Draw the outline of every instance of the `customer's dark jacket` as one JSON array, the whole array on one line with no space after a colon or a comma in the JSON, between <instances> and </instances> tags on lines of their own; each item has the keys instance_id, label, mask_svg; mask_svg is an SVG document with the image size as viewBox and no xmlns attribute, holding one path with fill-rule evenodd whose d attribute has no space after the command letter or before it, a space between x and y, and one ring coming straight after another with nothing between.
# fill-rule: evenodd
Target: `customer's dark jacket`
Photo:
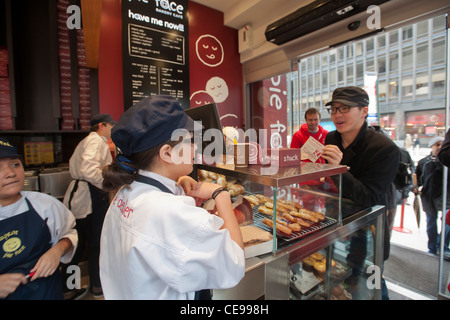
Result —
<instances>
[{"instance_id":1,"label":"customer's dark jacket","mask_svg":"<svg viewBox=\"0 0 450 320\"><path fill-rule=\"evenodd\" d=\"M441 148L438 154L438 157L441 163L446 166L449 167L450 167L450 127L447 132Z\"/></svg>"},{"instance_id":2,"label":"customer's dark jacket","mask_svg":"<svg viewBox=\"0 0 450 320\"><path fill-rule=\"evenodd\" d=\"M342 145L341 133L334 131L327 134L325 145L330 144L338 146L343 153L343 157L340 164L349 166L351 168L346 173L342 174L342 196L354 202L364 208L370 207L376 205L387 205L387 193L392 184L398 170L400 155L400 150L393 141L382 133L376 131L368 126L366 121L361 128L357 136L351 145L344 149ZM384 261L388 259L390 252L389 229L388 221L385 215L384 224L384 250L383 255Z\"/></svg>"},{"instance_id":3,"label":"customer's dark jacket","mask_svg":"<svg viewBox=\"0 0 450 320\"><path fill-rule=\"evenodd\" d=\"M386 194L395 177L398 170L400 154L399 149L393 141L383 134L368 127L366 121L353 142L345 150L342 145L341 133L334 131L328 133L325 141L325 145L330 144L338 146L343 153L343 157L340 164L350 166L349 171L343 174L342 189L342 196L353 201L357 204L364 207L368 207L376 205L386 205Z\"/></svg>"},{"instance_id":4,"label":"customer's dark jacket","mask_svg":"<svg viewBox=\"0 0 450 320\"><path fill-rule=\"evenodd\" d=\"M442 211L443 192L443 165L438 158L434 157L431 154L419 161L416 169L416 173L418 181L418 186L424 186L421 190L421 197L423 209L427 213L434 214L438 211ZM447 187L446 208L450 208L450 169L447 172Z\"/></svg>"}]
</instances>

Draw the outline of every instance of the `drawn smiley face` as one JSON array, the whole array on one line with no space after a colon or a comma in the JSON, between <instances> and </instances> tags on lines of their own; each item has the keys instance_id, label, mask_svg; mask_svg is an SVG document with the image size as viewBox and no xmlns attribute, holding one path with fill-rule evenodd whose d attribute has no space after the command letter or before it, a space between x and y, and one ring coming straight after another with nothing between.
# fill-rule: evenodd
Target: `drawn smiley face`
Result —
<instances>
[{"instance_id":1,"label":"drawn smiley face","mask_svg":"<svg viewBox=\"0 0 450 320\"><path fill-rule=\"evenodd\" d=\"M214 102L219 103L223 102L227 99L229 94L229 90L225 80L219 77L212 77L212 78L208 80L205 90L214 100Z\"/></svg>"},{"instance_id":2,"label":"drawn smiley face","mask_svg":"<svg viewBox=\"0 0 450 320\"><path fill-rule=\"evenodd\" d=\"M16 237L13 237L9 239L3 244L3 248L4 252L9 253L13 252L20 248L21 244L21 242L20 238Z\"/></svg>"},{"instance_id":3,"label":"drawn smiley face","mask_svg":"<svg viewBox=\"0 0 450 320\"><path fill-rule=\"evenodd\" d=\"M199 37L196 42L196 52L199 59L201 61L206 65L211 67L215 67L219 65L223 62L224 56L223 46L219 40L215 37L211 35L207 34Z\"/></svg>"}]
</instances>

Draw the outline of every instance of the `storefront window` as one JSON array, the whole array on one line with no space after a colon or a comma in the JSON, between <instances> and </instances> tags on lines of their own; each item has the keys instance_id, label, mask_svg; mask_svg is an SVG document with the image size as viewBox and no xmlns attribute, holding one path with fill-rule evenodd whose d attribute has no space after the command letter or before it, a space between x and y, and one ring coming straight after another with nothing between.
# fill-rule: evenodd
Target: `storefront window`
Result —
<instances>
[{"instance_id":1,"label":"storefront window","mask_svg":"<svg viewBox=\"0 0 450 320\"><path fill-rule=\"evenodd\" d=\"M439 109L437 110L431 110L416 112L406 112L406 133L413 135L418 134L420 141L421 147L427 147L427 144L430 138L436 135L445 136L445 109Z\"/></svg>"},{"instance_id":2,"label":"storefront window","mask_svg":"<svg viewBox=\"0 0 450 320\"><path fill-rule=\"evenodd\" d=\"M394 114L382 114L384 115L380 115L380 125L383 130L387 133L388 133L392 140L393 139L397 139L396 135L396 131L397 123Z\"/></svg>"}]
</instances>

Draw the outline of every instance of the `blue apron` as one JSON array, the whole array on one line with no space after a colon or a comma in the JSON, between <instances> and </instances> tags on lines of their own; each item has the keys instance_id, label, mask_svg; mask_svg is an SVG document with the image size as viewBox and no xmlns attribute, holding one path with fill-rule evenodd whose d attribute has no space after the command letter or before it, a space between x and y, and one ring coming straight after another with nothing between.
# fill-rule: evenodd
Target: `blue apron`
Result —
<instances>
[{"instance_id":1,"label":"blue apron","mask_svg":"<svg viewBox=\"0 0 450 320\"><path fill-rule=\"evenodd\" d=\"M27 198L25 198L29 210L18 215L0 221L0 274L11 273L22 273L27 275L37 262L40 257L51 248L51 237L49 229L47 225L47 219L44 220L35 210ZM9 300L43 300L62 299L62 286L61 279L58 268L54 274L46 278L39 278L31 282L29 279L25 285L21 285L12 293L5 298Z\"/></svg>"}]
</instances>

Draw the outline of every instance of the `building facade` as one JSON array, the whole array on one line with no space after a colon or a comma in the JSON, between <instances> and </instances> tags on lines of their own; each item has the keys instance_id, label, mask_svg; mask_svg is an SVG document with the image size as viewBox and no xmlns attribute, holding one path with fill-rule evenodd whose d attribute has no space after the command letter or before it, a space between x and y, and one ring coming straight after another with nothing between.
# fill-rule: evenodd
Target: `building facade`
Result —
<instances>
[{"instance_id":1,"label":"building facade","mask_svg":"<svg viewBox=\"0 0 450 320\"><path fill-rule=\"evenodd\" d=\"M402 144L407 134L418 136L421 145L425 146L431 136L445 134L446 68L446 15L441 15L387 32L382 32L368 38L357 40L299 60L297 70L288 74L292 99L289 104L288 119L288 132L292 136L304 121L304 112L311 107L320 109L322 117L322 124L331 131L334 127L325 106L335 88L345 86L364 86L365 75L369 73L376 74L378 82L377 87L379 124L389 133L392 138Z\"/></svg>"}]
</instances>

